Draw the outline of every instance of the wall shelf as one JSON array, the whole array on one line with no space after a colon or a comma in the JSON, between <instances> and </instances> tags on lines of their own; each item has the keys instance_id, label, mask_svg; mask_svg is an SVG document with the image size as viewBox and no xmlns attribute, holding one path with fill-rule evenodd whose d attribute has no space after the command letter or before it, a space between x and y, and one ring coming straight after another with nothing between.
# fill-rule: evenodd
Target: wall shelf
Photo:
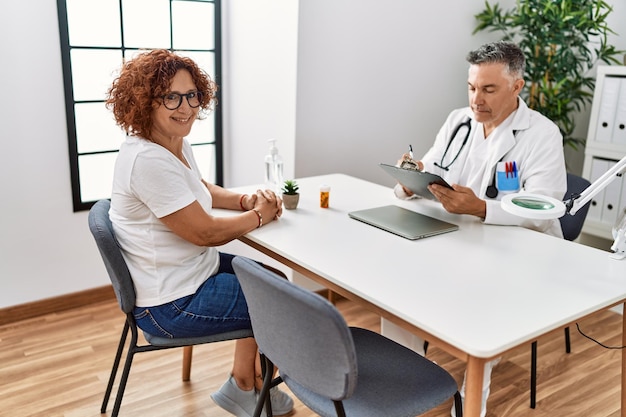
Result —
<instances>
[{"instance_id":1,"label":"wall shelf","mask_svg":"<svg viewBox=\"0 0 626 417\"><path fill-rule=\"evenodd\" d=\"M623 158L626 154L626 66L599 66L597 72L596 85L593 98L582 175L592 182L605 172L616 162ZM616 220L620 218L622 213L626 212L626 181L618 178L592 199L590 208L582 232L595 236L612 240L612 228Z\"/></svg>"}]
</instances>

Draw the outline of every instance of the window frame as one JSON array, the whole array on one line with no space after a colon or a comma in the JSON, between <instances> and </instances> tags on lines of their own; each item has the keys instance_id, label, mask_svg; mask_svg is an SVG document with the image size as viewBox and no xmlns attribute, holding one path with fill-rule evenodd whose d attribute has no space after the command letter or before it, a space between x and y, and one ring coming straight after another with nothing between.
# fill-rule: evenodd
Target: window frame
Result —
<instances>
[{"instance_id":1,"label":"window frame","mask_svg":"<svg viewBox=\"0 0 626 417\"><path fill-rule=\"evenodd\" d=\"M70 46L68 18L66 0L57 0L61 52L66 115L72 200L74 212L89 210L96 201L85 201L82 197L80 179L79 157L83 155L93 155L111 153L117 153L119 150L111 150L79 153L76 123L75 103L101 103L105 100L75 100L72 74L71 51L75 49L98 50L121 50L122 56L126 56L128 51L136 51L138 47L126 47L124 43L123 22L120 18L120 28L122 35L121 47L83 46ZM222 45L221 0L169 0L170 6L170 51L178 51L173 47L172 14L172 2L193 2L214 3L214 20L213 24L215 45L213 51L214 57L215 73L210 76L219 86L216 95L218 105L214 109L214 142L205 142L191 145L214 145L215 157L215 183L223 186L223 116L221 102L223 92L221 87L222 71ZM122 18L122 2L131 0L119 0L120 14ZM184 49L189 52L208 51L204 50Z\"/></svg>"}]
</instances>

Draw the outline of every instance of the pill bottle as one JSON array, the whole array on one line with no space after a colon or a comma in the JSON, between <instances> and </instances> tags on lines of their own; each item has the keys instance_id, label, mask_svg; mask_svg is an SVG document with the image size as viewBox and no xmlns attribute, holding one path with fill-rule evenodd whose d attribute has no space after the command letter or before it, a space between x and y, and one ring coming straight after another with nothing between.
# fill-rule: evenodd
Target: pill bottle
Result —
<instances>
[{"instance_id":1,"label":"pill bottle","mask_svg":"<svg viewBox=\"0 0 626 417\"><path fill-rule=\"evenodd\" d=\"M323 208L329 208L329 204L330 186L326 185L321 185L320 188L320 207Z\"/></svg>"}]
</instances>

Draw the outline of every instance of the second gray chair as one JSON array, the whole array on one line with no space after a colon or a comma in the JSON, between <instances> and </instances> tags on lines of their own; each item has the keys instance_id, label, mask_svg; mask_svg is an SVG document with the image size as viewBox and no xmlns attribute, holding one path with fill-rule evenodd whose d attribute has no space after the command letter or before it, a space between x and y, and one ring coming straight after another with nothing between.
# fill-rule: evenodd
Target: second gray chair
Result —
<instances>
[{"instance_id":1,"label":"second gray chair","mask_svg":"<svg viewBox=\"0 0 626 417\"><path fill-rule=\"evenodd\" d=\"M259 417L264 404L270 409L269 389L283 380L299 400L316 413L324 417L343 416L372 416L403 417L420 415L454 397L458 417L462 416L461 400L456 381L447 371L416 353L377 333L362 328L348 327L340 312L324 298L308 290L301 288L247 259L238 257L232 263L247 300L253 329L265 367L264 387L261 391L255 417ZM272 381L274 365L280 370L280 377Z\"/></svg>"}]
</instances>

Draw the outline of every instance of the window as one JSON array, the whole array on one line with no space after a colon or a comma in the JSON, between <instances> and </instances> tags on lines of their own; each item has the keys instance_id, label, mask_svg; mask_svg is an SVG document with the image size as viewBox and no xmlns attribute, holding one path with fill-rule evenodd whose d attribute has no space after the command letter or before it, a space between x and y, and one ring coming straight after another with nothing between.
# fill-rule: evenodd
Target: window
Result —
<instances>
[{"instance_id":1,"label":"window","mask_svg":"<svg viewBox=\"0 0 626 417\"><path fill-rule=\"evenodd\" d=\"M130 59L142 49L169 49L193 59L219 84L221 76L220 29L220 0L57 0L64 79L73 202L74 211L87 210L97 200L110 197L114 161L126 134L115 124L112 114L104 105L105 95L124 59ZM207 118L196 122L188 139L192 146L203 176L209 182L222 184L222 168L221 111L218 105Z\"/></svg>"}]
</instances>

